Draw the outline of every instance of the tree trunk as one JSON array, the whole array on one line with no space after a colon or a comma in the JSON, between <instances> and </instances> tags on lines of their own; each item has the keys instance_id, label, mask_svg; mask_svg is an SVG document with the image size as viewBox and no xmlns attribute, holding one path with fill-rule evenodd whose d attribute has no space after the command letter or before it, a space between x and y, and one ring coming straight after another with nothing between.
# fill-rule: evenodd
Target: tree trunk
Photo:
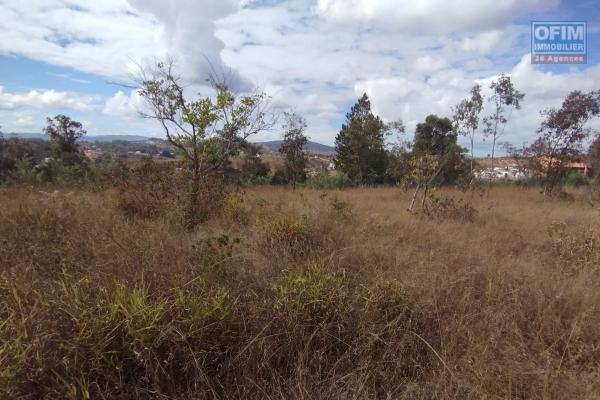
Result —
<instances>
[{"instance_id":1,"label":"tree trunk","mask_svg":"<svg viewBox=\"0 0 600 400\"><path fill-rule=\"evenodd\" d=\"M416 200L416 198L421 186L421 184L418 184L413 195L411 202L408 208L408 211L411 212L413 211L414 204Z\"/></svg>"},{"instance_id":2,"label":"tree trunk","mask_svg":"<svg viewBox=\"0 0 600 400\"><path fill-rule=\"evenodd\" d=\"M199 220L199 212L198 208L200 188L200 169L198 161L193 161L192 174L192 181L190 191L189 201L187 213L187 219L186 223L189 228L192 228L198 224Z\"/></svg>"},{"instance_id":3,"label":"tree trunk","mask_svg":"<svg viewBox=\"0 0 600 400\"><path fill-rule=\"evenodd\" d=\"M496 136L494 133L493 137L493 141L491 157L491 168L493 172L494 166L494 162L495 148L496 140Z\"/></svg>"},{"instance_id":4,"label":"tree trunk","mask_svg":"<svg viewBox=\"0 0 600 400\"><path fill-rule=\"evenodd\" d=\"M422 200L421 205L421 210L424 211L425 209L426 200L428 192L428 190L429 186L427 184L424 188Z\"/></svg>"},{"instance_id":5,"label":"tree trunk","mask_svg":"<svg viewBox=\"0 0 600 400\"><path fill-rule=\"evenodd\" d=\"M470 169L471 175L473 175L474 165L474 138L475 137L471 136L471 152Z\"/></svg>"}]
</instances>

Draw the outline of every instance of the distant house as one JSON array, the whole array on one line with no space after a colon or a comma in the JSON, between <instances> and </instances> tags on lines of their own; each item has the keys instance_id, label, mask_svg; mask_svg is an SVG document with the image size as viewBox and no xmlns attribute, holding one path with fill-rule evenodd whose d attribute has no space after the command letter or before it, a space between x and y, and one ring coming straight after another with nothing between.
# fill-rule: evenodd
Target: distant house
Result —
<instances>
[{"instance_id":1,"label":"distant house","mask_svg":"<svg viewBox=\"0 0 600 400\"><path fill-rule=\"evenodd\" d=\"M575 172L579 172L585 175L588 175L588 167L586 163L582 162L575 162L567 164L567 167L570 171Z\"/></svg>"},{"instance_id":2,"label":"distant house","mask_svg":"<svg viewBox=\"0 0 600 400\"><path fill-rule=\"evenodd\" d=\"M570 162L564 165L564 168L571 172L579 172L585 175L589 174L588 173L588 167L586 162L582 161L578 161L574 162ZM556 162L556 160L554 160L549 157L541 157L538 162L544 169L548 169L552 164Z\"/></svg>"},{"instance_id":3,"label":"distant house","mask_svg":"<svg viewBox=\"0 0 600 400\"><path fill-rule=\"evenodd\" d=\"M516 166L503 166L505 167L486 168L482 170L476 171L475 174L479 179L490 180L502 179L513 180L517 180L524 177L526 173Z\"/></svg>"},{"instance_id":4,"label":"distant house","mask_svg":"<svg viewBox=\"0 0 600 400\"><path fill-rule=\"evenodd\" d=\"M85 157L91 161L95 161L100 158L103 154L104 153L100 150L92 149L85 149L84 152Z\"/></svg>"}]
</instances>

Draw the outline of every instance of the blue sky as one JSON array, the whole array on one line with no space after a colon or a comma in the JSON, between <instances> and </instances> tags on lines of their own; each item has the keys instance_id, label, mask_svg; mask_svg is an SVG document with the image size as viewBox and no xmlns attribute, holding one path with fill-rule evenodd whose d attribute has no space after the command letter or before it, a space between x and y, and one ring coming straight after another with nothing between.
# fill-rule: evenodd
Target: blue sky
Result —
<instances>
[{"instance_id":1,"label":"blue sky","mask_svg":"<svg viewBox=\"0 0 600 400\"><path fill-rule=\"evenodd\" d=\"M163 135L159 128L150 121L138 119L137 112L145 106L135 92L119 83L130 83L136 66L167 55L174 57L189 87L190 95L206 90L201 85L208 70L207 59L218 68L234 71L242 87L257 86L272 96L273 110L295 110L307 117L311 139L331 145L348 109L363 92L370 95L374 110L387 121L403 119L410 139L415 125L430 113L451 116L451 110L477 81L486 86L501 73L510 73L518 89L526 93L523 109L513 114L504 139L518 145L530 141L540 121L539 110L559 105L568 91L600 89L600 9L596 1L520 0L316 0L312 1L192 0L106 0L93 3L73 0L0 0L0 124L6 132L40 132L47 116L64 113L83 122L90 135L109 134ZM529 58L531 20L584 21L588 22L588 63L584 65L531 65ZM254 139L267 140L279 138L278 128ZM488 146L480 137L477 148L484 155Z\"/></svg>"}]
</instances>

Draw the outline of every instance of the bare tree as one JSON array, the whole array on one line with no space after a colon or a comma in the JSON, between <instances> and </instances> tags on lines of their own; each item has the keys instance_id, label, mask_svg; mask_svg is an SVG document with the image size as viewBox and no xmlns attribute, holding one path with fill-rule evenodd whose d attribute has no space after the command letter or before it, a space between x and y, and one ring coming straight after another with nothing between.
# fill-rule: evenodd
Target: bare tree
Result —
<instances>
[{"instance_id":1,"label":"bare tree","mask_svg":"<svg viewBox=\"0 0 600 400\"><path fill-rule=\"evenodd\" d=\"M565 98L560 109L545 109L541 114L546 117L537 130L538 138L525 152L531 161L532 168L544 177L544 195L550 195L553 191L562 181L568 169L568 164L582 158L583 144L593 131L584 125L591 119L600 114L600 91L594 91L587 93L579 91L573 91Z\"/></svg>"},{"instance_id":2,"label":"bare tree","mask_svg":"<svg viewBox=\"0 0 600 400\"><path fill-rule=\"evenodd\" d=\"M305 128L307 127L306 120L301 116L294 112L290 113L284 113L285 121L283 128L285 129L283 142L280 147L279 152L283 154L286 160L284 160L286 173L292 184L294 191L298 182L304 175L307 162L304 147L308 140L304 133Z\"/></svg>"},{"instance_id":3,"label":"bare tree","mask_svg":"<svg viewBox=\"0 0 600 400\"><path fill-rule=\"evenodd\" d=\"M141 68L137 78L138 92L146 101L149 111L140 113L143 117L157 120L162 126L168 141L181 151L184 156L191 174L191 182L187 212L188 216L188 224L192 226L198 223L198 206L202 180L209 175L218 171L238 150L241 144L250 136L272 127L275 119L267 113L268 98L264 93L256 91L247 95L239 96L231 92L224 79L219 79L214 75L210 76L207 81L214 91L216 95L196 98L188 98L180 76L175 74L173 61L159 62L149 68Z\"/></svg>"},{"instance_id":4,"label":"bare tree","mask_svg":"<svg viewBox=\"0 0 600 400\"><path fill-rule=\"evenodd\" d=\"M502 136L507 123L512 113L513 109L519 110L521 106L520 104L525 95L514 88L514 86L509 76L502 74L497 81L492 81L490 88L494 92L487 100L493 104L493 110L492 114L483 118L484 128L484 135L492 138L491 166L493 170L496 143L498 138Z\"/></svg>"},{"instance_id":5,"label":"bare tree","mask_svg":"<svg viewBox=\"0 0 600 400\"><path fill-rule=\"evenodd\" d=\"M479 116L483 107L483 98L481 94L481 86L477 84L470 90L471 98L462 100L455 109L454 119L454 126L457 133L468 137L470 141L470 149L471 155L470 170L472 176L474 167L474 142L476 130L478 129L479 123Z\"/></svg>"}]
</instances>

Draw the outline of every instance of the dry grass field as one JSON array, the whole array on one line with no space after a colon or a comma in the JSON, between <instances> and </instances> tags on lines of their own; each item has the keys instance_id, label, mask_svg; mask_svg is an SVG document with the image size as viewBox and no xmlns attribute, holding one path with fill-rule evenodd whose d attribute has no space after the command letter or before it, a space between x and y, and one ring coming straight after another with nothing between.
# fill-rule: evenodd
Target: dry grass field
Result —
<instances>
[{"instance_id":1,"label":"dry grass field","mask_svg":"<svg viewBox=\"0 0 600 400\"><path fill-rule=\"evenodd\" d=\"M393 188L322 191L264 187L230 196L222 212L193 231L186 231L168 215L143 219L121 213L117 192L60 191L52 197L29 189L2 189L0 197L0 399L512 399L600 399L600 214L577 192L568 200L545 200L536 189L503 187L473 192L442 190L439 195L465 199L477 212L467 217L461 214L412 215L406 211L410 195Z\"/></svg>"}]
</instances>

